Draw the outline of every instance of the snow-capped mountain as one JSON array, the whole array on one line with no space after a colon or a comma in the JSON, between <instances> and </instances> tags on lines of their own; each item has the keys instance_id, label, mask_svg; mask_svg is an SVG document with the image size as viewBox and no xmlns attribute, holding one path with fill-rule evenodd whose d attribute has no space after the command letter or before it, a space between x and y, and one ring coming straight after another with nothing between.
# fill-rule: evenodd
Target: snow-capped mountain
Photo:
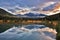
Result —
<instances>
[{"instance_id":1,"label":"snow-capped mountain","mask_svg":"<svg viewBox=\"0 0 60 40\"><path fill-rule=\"evenodd\" d=\"M35 13L29 12L31 13L27 13L23 15L19 14L15 15L18 17L22 17L27 18L25 17L30 18L43 18L47 16L48 15L42 14Z\"/></svg>"},{"instance_id":2,"label":"snow-capped mountain","mask_svg":"<svg viewBox=\"0 0 60 40\"><path fill-rule=\"evenodd\" d=\"M30 16L47 16L43 14L34 13L36 14L32 13L28 13L23 15Z\"/></svg>"}]
</instances>

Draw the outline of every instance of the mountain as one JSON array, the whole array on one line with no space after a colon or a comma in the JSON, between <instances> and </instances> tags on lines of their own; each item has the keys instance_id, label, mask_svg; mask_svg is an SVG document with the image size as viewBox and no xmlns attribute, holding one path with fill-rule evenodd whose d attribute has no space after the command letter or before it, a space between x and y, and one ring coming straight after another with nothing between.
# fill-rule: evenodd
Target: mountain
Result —
<instances>
[{"instance_id":1,"label":"mountain","mask_svg":"<svg viewBox=\"0 0 60 40\"><path fill-rule=\"evenodd\" d=\"M28 13L24 15L29 16L39 16L33 13Z\"/></svg>"},{"instance_id":2,"label":"mountain","mask_svg":"<svg viewBox=\"0 0 60 40\"><path fill-rule=\"evenodd\" d=\"M36 14L32 13L28 13L24 15L29 16L47 16L43 14L34 13Z\"/></svg>"},{"instance_id":3,"label":"mountain","mask_svg":"<svg viewBox=\"0 0 60 40\"><path fill-rule=\"evenodd\" d=\"M24 19L28 18L27 17L32 19L32 17L35 18L39 18L43 17L42 19L51 20L60 20L60 13L59 13L52 15L48 16L43 14L33 13L27 13L24 15L20 15L20 14L16 16L14 17L19 18L17 16L20 16L21 19L21 16L28 16ZM15 18L12 16L15 16L10 13L0 8L0 18L2 17L6 18L3 16L5 16L9 18L10 17L13 18L11 17ZM44 17L42 16L46 16Z\"/></svg>"},{"instance_id":4,"label":"mountain","mask_svg":"<svg viewBox=\"0 0 60 40\"><path fill-rule=\"evenodd\" d=\"M36 13L28 12L30 13L26 13L23 15L19 14L15 15L19 17L30 18L40 18L38 17L42 18L46 16L47 16L47 15L40 13L42 14Z\"/></svg>"},{"instance_id":5,"label":"mountain","mask_svg":"<svg viewBox=\"0 0 60 40\"><path fill-rule=\"evenodd\" d=\"M48 16L47 15L35 13L29 13L25 14L25 16L34 17L44 16Z\"/></svg>"},{"instance_id":6,"label":"mountain","mask_svg":"<svg viewBox=\"0 0 60 40\"><path fill-rule=\"evenodd\" d=\"M12 14L8 12L3 9L0 8L0 15L3 16L14 16Z\"/></svg>"},{"instance_id":7,"label":"mountain","mask_svg":"<svg viewBox=\"0 0 60 40\"><path fill-rule=\"evenodd\" d=\"M60 20L60 13L56 13L58 14L47 16L46 15L45 19L50 20Z\"/></svg>"},{"instance_id":8,"label":"mountain","mask_svg":"<svg viewBox=\"0 0 60 40\"><path fill-rule=\"evenodd\" d=\"M23 15L20 14L14 15L8 12L3 9L0 8L0 16L4 16L11 17L15 16L16 17L21 17L32 18L33 17L34 18L38 17L36 18L40 17L45 16L43 17L47 16L47 15L35 13L30 13L32 12L28 13L27 13Z\"/></svg>"}]
</instances>

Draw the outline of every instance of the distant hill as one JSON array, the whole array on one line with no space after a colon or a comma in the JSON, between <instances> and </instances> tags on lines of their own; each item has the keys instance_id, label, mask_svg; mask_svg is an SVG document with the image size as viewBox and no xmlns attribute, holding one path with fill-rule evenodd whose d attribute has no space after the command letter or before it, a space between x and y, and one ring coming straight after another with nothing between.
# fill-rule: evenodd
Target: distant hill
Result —
<instances>
[{"instance_id":1,"label":"distant hill","mask_svg":"<svg viewBox=\"0 0 60 40\"><path fill-rule=\"evenodd\" d=\"M35 13L28 13L24 15L32 17L31 16L33 17L40 16L47 16L47 15Z\"/></svg>"},{"instance_id":2,"label":"distant hill","mask_svg":"<svg viewBox=\"0 0 60 40\"><path fill-rule=\"evenodd\" d=\"M44 19L49 20L60 20L60 13L58 13L54 15L46 16L47 15L42 14L38 14L28 13L29 14L25 14L28 18L24 18L25 19L29 19L27 20L32 19L33 21L33 18L29 18L30 17L36 16L34 17L39 16L45 16L47 17L42 18L38 17L40 18L34 18L35 21L35 19L39 20L37 19L43 20L41 19L46 20ZM13 18L12 19L16 18L18 19L22 17L20 17L18 18L17 16L21 16L19 15L15 16L14 18L13 16L15 15L13 15L10 13L0 8L0 20L1 18L5 19L5 18L9 19ZM23 16L22 18L23 20Z\"/></svg>"},{"instance_id":3,"label":"distant hill","mask_svg":"<svg viewBox=\"0 0 60 40\"><path fill-rule=\"evenodd\" d=\"M44 17L48 20L60 20L60 13L56 13L58 14L48 16Z\"/></svg>"},{"instance_id":4,"label":"distant hill","mask_svg":"<svg viewBox=\"0 0 60 40\"><path fill-rule=\"evenodd\" d=\"M8 12L3 9L0 8L0 20L3 20L14 19L13 15L14 17L14 15Z\"/></svg>"},{"instance_id":5,"label":"distant hill","mask_svg":"<svg viewBox=\"0 0 60 40\"><path fill-rule=\"evenodd\" d=\"M0 15L4 16L2 15L9 16L14 16L12 14L8 12L3 9L0 8Z\"/></svg>"},{"instance_id":6,"label":"distant hill","mask_svg":"<svg viewBox=\"0 0 60 40\"><path fill-rule=\"evenodd\" d=\"M37 18L43 18L48 15L42 14L41 14L29 12L30 13L27 13L23 15L19 14L15 15L17 17L28 18L34 19Z\"/></svg>"}]
</instances>

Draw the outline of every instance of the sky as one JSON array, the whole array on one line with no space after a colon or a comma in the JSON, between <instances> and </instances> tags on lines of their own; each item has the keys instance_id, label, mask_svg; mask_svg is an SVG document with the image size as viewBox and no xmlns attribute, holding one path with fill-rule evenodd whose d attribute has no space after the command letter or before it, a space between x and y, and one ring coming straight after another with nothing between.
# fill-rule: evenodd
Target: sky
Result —
<instances>
[{"instance_id":1,"label":"sky","mask_svg":"<svg viewBox=\"0 0 60 40\"><path fill-rule=\"evenodd\" d=\"M53 4L57 2L60 2L60 0L0 0L0 7L5 8L9 10L13 10L11 11L18 10L20 7L20 9L27 8L38 8L42 9Z\"/></svg>"},{"instance_id":2,"label":"sky","mask_svg":"<svg viewBox=\"0 0 60 40\"><path fill-rule=\"evenodd\" d=\"M15 6L26 7L35 7L39 6L39 7L44 5L48 4L50 5L52 1L54 3L55 2L59 2L59 0L0 0L0 7L11 7ZM42 5L42 4L43 4L43 5Z\"/></svg>"}]
</instances>

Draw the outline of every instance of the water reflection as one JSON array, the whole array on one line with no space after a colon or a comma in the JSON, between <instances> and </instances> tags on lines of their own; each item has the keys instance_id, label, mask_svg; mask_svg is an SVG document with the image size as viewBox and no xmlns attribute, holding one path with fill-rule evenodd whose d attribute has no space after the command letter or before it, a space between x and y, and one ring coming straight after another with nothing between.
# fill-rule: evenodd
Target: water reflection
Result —
<instances>
[{"instance_id":1,"label":"water reflection","mask_svg":"<svg viewBox=\"0 0 60 40\"><path fill-rule=\"evenodd\" d=\"M41 28L45 28L47 26L43 25L38 25L32 24L34 25L28 25L24 28L30 29L34 29L35 28L36 29Z\"/></svg>"},{"instance_id":2,"label":"water reflection","mask_svg":"<svg viewBox=\"0 0 60 40\"><path fill-rule=\"evenodd\" d=\"M11 25L14 26L1 33L0 34L0 39L3 40L55 40L56 36L56 31L50 28L45 26L45 25L32 24L28 24L30 25L18 25L20 26Z\"/></svg>"}]
</instances>

